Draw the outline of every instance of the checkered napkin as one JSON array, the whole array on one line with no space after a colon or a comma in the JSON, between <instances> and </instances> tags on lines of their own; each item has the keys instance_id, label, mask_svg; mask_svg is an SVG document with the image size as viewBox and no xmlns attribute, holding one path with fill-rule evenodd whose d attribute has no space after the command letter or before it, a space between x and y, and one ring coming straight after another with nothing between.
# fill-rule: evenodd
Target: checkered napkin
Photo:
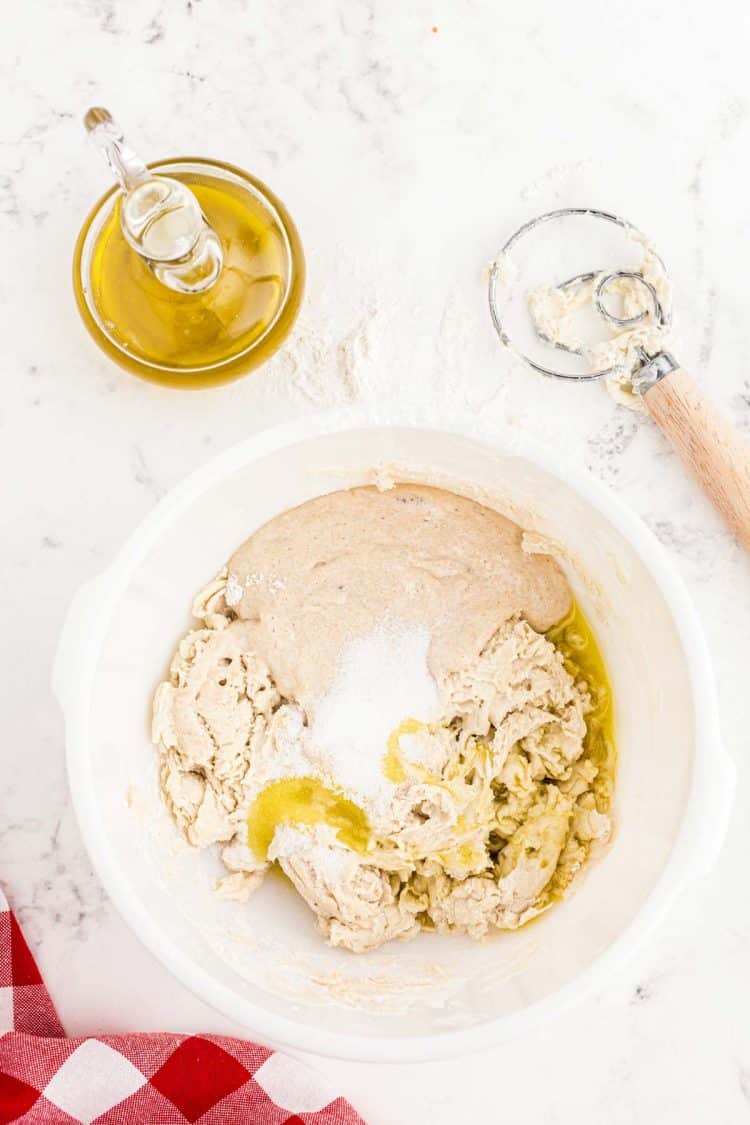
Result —
<instances>
[{"instance_id":1,"label":"checkered napkin","mask_svg":"<svg viewBox=\"0 0 750 1125\"><path fill-rule=\"evenodd\" d=\"M348 1125L365 1125L361 1118L343 1098L333 1096L319 1075L291 1058L250 1042L216 1036L188 1036L166 1033L67 1038L18 924L0 890L0 1125L15 1121L36 1125L116 1125Z\"/></svg>"}]
</instances>

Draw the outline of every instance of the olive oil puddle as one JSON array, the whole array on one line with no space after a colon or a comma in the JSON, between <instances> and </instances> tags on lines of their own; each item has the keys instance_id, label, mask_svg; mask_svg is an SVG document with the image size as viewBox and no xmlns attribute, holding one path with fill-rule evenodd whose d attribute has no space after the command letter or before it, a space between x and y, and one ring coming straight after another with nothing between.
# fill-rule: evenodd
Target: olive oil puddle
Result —
<instances>
[{"instance_id":1,"label":"olive oil puddle","mask_svg":"<svg viewBox=\"0 0 750 1125\"><path fill-rule=\"evenodd\" d=\"M248 844L259 858L266 859L277 827L285 823L310 827L323 824L333 829L341 843L360 854L367 854L373 846L372 832L366 812L340 790L314 777L294 777L271 782L254 800L248 816ZM592 786L598 811L606 814L611 804L616 756L612 689L598 642L579 604L573 600L569 614L544 634L562 655L565 668L577 684L585 686L591 699L591 710L585 715L586 731L581 761L589 759L599 770ZM383 758L383 773L395 785L413 776L436 785L445 785L447 780L432 776L424 767L407 759L400 746L401 736L416 734L428 728L418 720L407 718L390 734ZM561 898L566 888L553 879L544 896L544 908ZM489 752L487 743L475 739L471 752L478 757ZM465 857L468 866L477 862L473 852Z\"/></svg>"}]
</instances>

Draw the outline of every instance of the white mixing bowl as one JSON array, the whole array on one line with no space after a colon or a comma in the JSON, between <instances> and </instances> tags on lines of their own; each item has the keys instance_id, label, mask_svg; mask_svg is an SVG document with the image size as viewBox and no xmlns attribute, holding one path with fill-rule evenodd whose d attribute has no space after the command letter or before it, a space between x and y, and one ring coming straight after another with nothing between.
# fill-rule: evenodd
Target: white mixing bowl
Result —
<instances>
[{"instance_id":1,"label":"white mixing bowl","mask_svg":"<svg viewBox=\"0 0 750 1125\"><path fill-rule=\"evenodd\" d=\"M604 982L653 929L679 891L709 870L723 837L734 785L734 769L720 739L713 677L701 628L675 567L642 522L592 479L568 468L561 476L559 455L538 449L519 432L483 437L472 427L382 423L354 409L287 424L249 439L199 470L161 502L133 535L110 568L76 595L60 643L54 680L66 721L69 778L80 827L95 867L118 909L148 948L190 989L267 1042L346 1058L386 1061L430 1059L488 1046L546 1021L570 1002ZM323 492L372 481L374 470L391 472L401 479L426 480L475 496L562 546L565 569L599 637L613 681L619 752L613 843L601 861L592 866L572 897L529 926L478 945L468 938L428 935L360 957L325 947L304 904L281 879L270 878L248 905L221 902L211 889L219 868L218 857L185 846L161 803L148 729L151 694L165 672L176 640L189 624L190 599L249 533L276 514Z\"/></svg>"}]
</instances>

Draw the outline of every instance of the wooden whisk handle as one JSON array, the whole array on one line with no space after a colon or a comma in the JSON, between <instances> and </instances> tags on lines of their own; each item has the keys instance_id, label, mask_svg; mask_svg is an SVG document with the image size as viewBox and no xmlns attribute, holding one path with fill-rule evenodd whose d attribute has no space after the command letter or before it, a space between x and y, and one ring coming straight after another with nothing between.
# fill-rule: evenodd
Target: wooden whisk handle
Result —
<instances>
[{"instance_id":1,"label":"wooden whisk handle","mask_svg":"<svg viewBox=\"0 0 750 1125\"><path fill-rule=\"evenodd\" d=\"M644 402L651 416L744 547L750 551L750 446L740 439L736 431L705 397L692 377L682 368L678 367L644 392Z\"/></svg>"}]
</instances>

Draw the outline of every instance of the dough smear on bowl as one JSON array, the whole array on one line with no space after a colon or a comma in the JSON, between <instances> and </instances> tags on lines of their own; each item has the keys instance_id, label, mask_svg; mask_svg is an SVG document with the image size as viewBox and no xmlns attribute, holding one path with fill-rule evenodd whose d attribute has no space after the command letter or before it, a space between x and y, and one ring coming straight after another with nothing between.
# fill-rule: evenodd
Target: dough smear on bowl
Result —
<instances>
[{"instance_id":1,"label":"dough smear on bowl","mask_svg":"<svg viewBox=\"0 0 750 1125\"><path fill-rule=\"evenodd\" d=\"M278 516L252 535L192 606L201 626L184 636L154 700L153 735L161 756L161 790L179 828L195 848L219 845L228 874L218 882L221 896L245 900L259 885L275 860L313 911L328 942L359 952L428 929L483 937L494 929L516 929L563 896L595 845L609 838L614 757L610 692L596 644L557 563L547 555L523 552L522 529L487 507L441 489L401 484L386 491L360 487L320 497Z\"/></svg>"}]
</instances>

